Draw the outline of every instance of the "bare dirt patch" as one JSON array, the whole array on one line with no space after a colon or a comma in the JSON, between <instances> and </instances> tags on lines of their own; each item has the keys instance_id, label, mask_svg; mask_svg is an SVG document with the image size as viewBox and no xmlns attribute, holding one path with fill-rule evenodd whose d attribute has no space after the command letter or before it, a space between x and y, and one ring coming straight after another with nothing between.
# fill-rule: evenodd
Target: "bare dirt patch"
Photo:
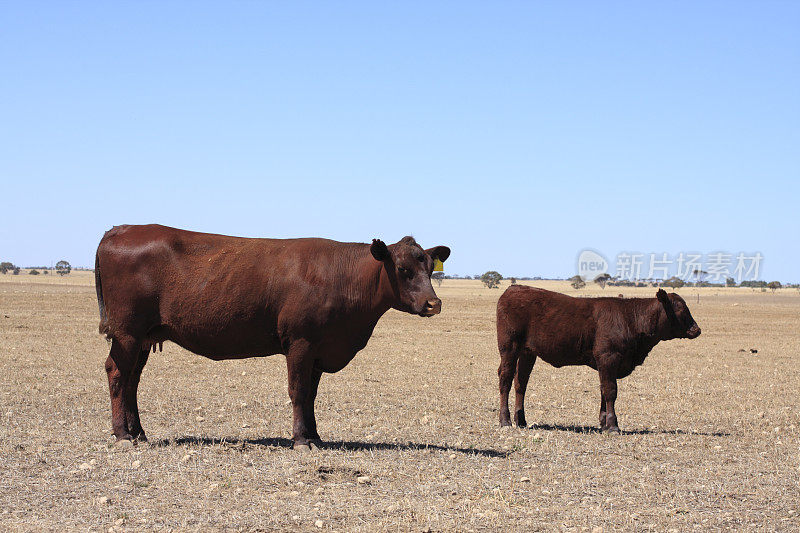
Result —
<instances>
[{"instance_id":1,"label":"bare dirt patch","mask_svg":"<svg viewBox=\"0 0 800 533\"><path fill-rule=\"evenodd\" d=\"M597 373L585 368L554 369L538 361L532 375L527 404L530 429L497 428L497 355L493 308L502 290L484 289L478 282L446 281L437 291L445 303L442 315L427 320L391 311L380 322L367 348L341 373L323 376L317 407L320 434L327 443L307 455L290 450L290 414L284 356L214 363L169 344L150 358L140 385L140 406L150 445L112 448L107 386L103 365L109 346L96 332L98 319L91 273L77 272L50 282L0 275L0 523L11 530L84 529L372 531L381 530L586 530L799 529L800 293L787 290L775 294L736 289L701 289L681 289L704 334L695 341L671 341L657 346L644 365L620 383L618 410L623 435L603 435L595 429L599 391ZM575 292L564 283L542 282L538 285L573 294L651 295L655 289L592 288Z\"/></svg>"}]
</instances>

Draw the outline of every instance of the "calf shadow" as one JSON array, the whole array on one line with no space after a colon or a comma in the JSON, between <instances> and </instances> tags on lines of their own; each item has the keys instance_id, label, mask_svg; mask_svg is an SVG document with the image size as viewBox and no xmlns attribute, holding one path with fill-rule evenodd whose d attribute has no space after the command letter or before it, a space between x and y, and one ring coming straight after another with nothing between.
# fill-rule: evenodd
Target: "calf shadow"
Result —
<instances>
[{"instance_id":1,"label":"calf shadow","mask_svg":"<svg viewBox=\"0 0 800 533\"><path fill-rule=\"evenodd\" d=\"M413 451L431 451L454 452L469 455L477 455L485 457L491 457L504 458L509 456L510 452L491 449L456 447L424 443L399 443L348 441L341 440L337 441L323 441L318 447L324 450L357 451L370 451L391 450L408 452ZM267 438L243 439L236 437L224 437L220 438L189 436L181 436L150 442L153 447L165 447L187 445L199 445L208 446L217 445L233 447L256 446L287 448L293 447L293 441L285 438Z\"/></svg>"},{"instance_id":2,"label":"calf shadow","mask_svg":"<svg viewBox=\"0 0 800 533\"><path fill-rule=\"evenodd\" d=\"M635 429L633 430L621 430L619 434L626 435L649 435L653 434L674 435L693 435L717 437L726 437L731 435L727 432L710 432L690 431L679 429L672 430L660 429L655 430L647 429ZM597 434L602 433L601 429L596 426L570 425L548 424L532 424L526 429L533 430L556 431L563 431L584 434Z\"/></svg>"}]
</instances>

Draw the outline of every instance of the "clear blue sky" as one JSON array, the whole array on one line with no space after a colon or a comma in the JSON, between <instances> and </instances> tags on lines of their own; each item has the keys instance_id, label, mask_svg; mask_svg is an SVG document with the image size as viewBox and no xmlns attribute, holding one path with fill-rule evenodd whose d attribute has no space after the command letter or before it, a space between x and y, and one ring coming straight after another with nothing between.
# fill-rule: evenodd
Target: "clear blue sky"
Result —
<instances>
[{"instance_id":1,"label":"clear blue sky","mask_svg":"<svg viewBox=\"0 0 800 533\"><path fill-rule=\"evenodd\" d=\"M214 2L3 2L0 7L0 188L4 223L0 227L0 259L23 265L48 264L65 258L75 265L92 265L97 241L112 224L156 222L201 231L264 237L317 236L366 243L375 236L391 242L411 233L425 246L447 244L454 250L446 271L469 275L495 268L505 275L571 276L577 253L588 246L612 257L619 252L762 252L764 278L800 282L800 214L800 2L646 2L583 2Z\"/></svg>"}]
</instances>

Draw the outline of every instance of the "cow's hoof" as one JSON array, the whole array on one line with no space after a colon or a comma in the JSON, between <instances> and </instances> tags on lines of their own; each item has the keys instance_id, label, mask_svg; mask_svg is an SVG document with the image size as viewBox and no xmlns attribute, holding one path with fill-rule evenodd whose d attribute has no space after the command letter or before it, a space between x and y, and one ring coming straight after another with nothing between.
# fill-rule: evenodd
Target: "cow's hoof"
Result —
<instances>
[{"instance_id":1,"label":"cow's hoof","mask_svg":"<svg viewBox=\"0 0 800 533\"><path fill-rule=\"evenodd\" d=\"M123 450L133 448L134 443L131 439L127 438L122 438L117 440L114 444L114 448L119 450Z\"/></svg>"},{"instance_id":2,"label":"cow's hoof","mask_svg":"<svg viewBox=\"0 0 800 533\"><path fill-rule=\"evenodd\" d=\"M504 420L500 420L500 424L499 424L501 428L504 427L509 427L512 425L510 420L506 419L502 419Z\"/></svg>"},{"instance_id":3,"label":"cow's hoof","mask_svg":"<svg viewBox=\"0 0 800 533\"><path fill-rule=\"evenodd\" d=\"M310 453L312 450L310 443L294 443L293 445L293 449L295 452L304 453Z\"/></svg>"},{"instance_id":4,"label":"cow's hoof","mask_svg":"<svg viewBox=\"0 0 800 533\"><path fill-rule=\"evenodd\" d=\"M610 427L606 427L602 428L602 433L620 434L621 432L618 426L612 426Z\"/></svg>"}]
</instances>

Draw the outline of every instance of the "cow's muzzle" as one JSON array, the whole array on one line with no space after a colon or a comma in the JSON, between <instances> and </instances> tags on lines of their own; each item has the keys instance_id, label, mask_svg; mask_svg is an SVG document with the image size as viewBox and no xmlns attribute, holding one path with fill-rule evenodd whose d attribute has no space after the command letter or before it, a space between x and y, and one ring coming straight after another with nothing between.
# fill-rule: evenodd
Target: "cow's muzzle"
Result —
<instances>
[{"instance_id":1,"label":"cow's muzzle","mask_svg":"<svg viewBox=\"0 0 800 533\"><path fill-rule=\"evenodd\" d=\"M697 324L692 325L687 331L687 338L692 339L696 338L701 334L701 330Z\"/></svg>"},{"instance_id":2,"label":"cow's muzzle","mask_svg":"<svg viewBox=\"0 0 800 533\"><path fill-rule=\"evenodd\" d=\"M435 298L427 300L424 306L423 311L419 314L422 316L429 317L440 313L442 304L440 298Z\"/></svg>"}]
</instances>

